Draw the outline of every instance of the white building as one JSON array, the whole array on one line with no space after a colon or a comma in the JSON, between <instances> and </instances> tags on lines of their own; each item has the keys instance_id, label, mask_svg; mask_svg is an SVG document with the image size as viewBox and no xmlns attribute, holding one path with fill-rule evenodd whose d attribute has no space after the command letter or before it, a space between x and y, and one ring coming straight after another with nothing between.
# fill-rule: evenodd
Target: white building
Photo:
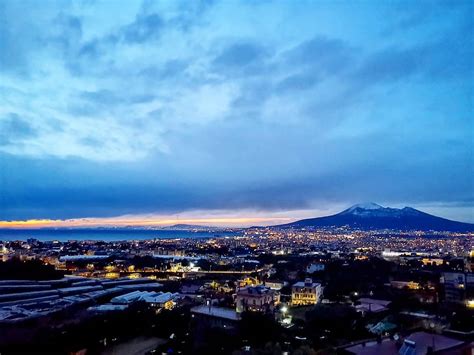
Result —
<instances>
[{"instance_id":1,"label":"white building","mask_svg":"<svg viewBox=\"0 0 474 355\"><path fill-rule=\"evenodd\" d=\"M119 296L115 297L110 301L114 304L118 304L127 305L132 303L141 301L149 304L153 307L158 308L172 309L180 297L178 293L163 292L135 291Z\"/></svg>"},{"instance_id":2,"label":"white building","mask_svg":"<svg viewBox=\"0 0 474 355\"><path fill-rule=\"evenodd\" d=\"M317 303L321 300L322 292L321 283L313 283L312 279L308 278L303 282L299 282L295 283L292 287L291 303L293 306L308 305L312 305Z\"/></svg>"}]
</instances>

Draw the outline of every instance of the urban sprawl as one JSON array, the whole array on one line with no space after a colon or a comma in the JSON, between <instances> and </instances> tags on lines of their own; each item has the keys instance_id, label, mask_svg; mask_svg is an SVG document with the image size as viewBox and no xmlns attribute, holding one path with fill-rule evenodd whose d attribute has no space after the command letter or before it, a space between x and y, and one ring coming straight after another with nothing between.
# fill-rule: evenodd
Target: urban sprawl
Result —
<instances>
[{"instance_id":1,"label":"urban sprawl","mask_svg":"<svg viewBox=\"0 0 474 355\"><path fill-rule=\"evenodd\" d=\"M62 241L30 239L23 241L0 241L0 352L6 353L35 351L76 354L110 352L134 353L229 354L465 354L472 349L474 301L474 234L466 233L380 230L376 231L355 231L342 228L313 230L268 228L253 228L239 231L236 236L222 236L212 232L209 238L184 238L117 241L113 242L78 240Z\"/></svg>"}]
</instances>

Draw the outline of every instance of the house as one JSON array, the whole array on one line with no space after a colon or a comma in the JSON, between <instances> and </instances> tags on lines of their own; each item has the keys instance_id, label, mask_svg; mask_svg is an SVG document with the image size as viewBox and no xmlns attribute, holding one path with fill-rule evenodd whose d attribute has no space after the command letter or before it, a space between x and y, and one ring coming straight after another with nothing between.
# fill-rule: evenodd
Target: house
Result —
<instances>
[{"instance_id":1,"label":"house","mask_svg":"<svg viewBox=\"0 0 474 355\"><path fill-rule=\"evenodd\" d=\"M274 306L278 304L280 300L280 296L278 292L267 287L263 286L248 286L237 290L236 299L236 311L239 313L246 311L258 311L266 313L269 312L273 312Z\"/></svg>"},{"instance_id":2,"label":"house","mask_svg":"<svg viewBox=\"0 0 474 355\"><path fill-rule=\"evenodd\" d=\"M447 302L454 302L463 303L473 295L474 291L474 273L450 272L446 272L442 274L441 280L444 290L444 300Z\"/></svg>"},{"instance_id":3,"label":"house","mask_svg":"<svg viewBox=\"0 0 474 355\"><path fill-rule=\"evenodd\" d=\"M243 288L249 286L256 286L261 284L261 283L257 278L253 277L246 277L242 279L237 281L237 285L238 289Z\"/></svg>"},{"instance_id":4,"label":"house","mask_svg":"<svg viewBox=\"0 0 474 355\"><path fill-rule=\"evenodd\" d=\"M320 283L313 283L312 278L308 278L303 282L299 282L295 283L292 287L291 301L291 305L296 306L309 305L313 305L319 302L321 298L322 294L322 289Z\"/></svg>"},{"instance_id":5,"label":"house","mask_svg":"<svg viewBox=\"0 0 474 355\"><path fill-rule=\"evenodd\" d=\"M160 310L163 309L169 310L174 308L176 304L180 297L178 293L162 292L150 292L140 297L140 300L144 301L149 304L156 309Z\"/></svg>"},{"instance_id":6,"label":"house","mask_svg":"<svg viewBox=\"0 0 474 355\"><path fill-rule=\"evenodd\" d=\"M281 289L288 284L284 281L280 281L266 280L264 283L265 286L269 288L277 291Z\"/></svg>"}]
</instances>

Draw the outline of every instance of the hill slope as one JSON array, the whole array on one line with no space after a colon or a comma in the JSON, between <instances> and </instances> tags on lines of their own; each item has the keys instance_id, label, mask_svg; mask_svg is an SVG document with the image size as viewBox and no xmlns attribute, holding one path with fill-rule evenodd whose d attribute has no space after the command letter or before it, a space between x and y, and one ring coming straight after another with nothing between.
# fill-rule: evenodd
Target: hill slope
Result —
<instances>
[{"instance_id":1,"label":"hill slope","mask_svg":"<svg viewBox=\"0 0 474 355\"><path fill-rule=\"evenodd\" d=\"M413 208L407 207L401 209L385 207L372 203L365 204L357 204L337 214L329 216L301 220L288 224L277 226L284 228L307 228L330 227L341 227L345 226L357 229L369 230L380 229L413 230L455 231L463 232L470 231L474 231L474 224L459 222L431 215Z\"/></svg>"}]
</instances>

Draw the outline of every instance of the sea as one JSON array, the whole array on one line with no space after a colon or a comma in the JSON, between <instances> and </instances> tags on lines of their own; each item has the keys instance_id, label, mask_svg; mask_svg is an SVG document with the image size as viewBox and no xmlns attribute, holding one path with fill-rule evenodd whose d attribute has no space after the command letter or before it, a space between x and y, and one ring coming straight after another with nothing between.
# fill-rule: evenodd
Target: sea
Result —
<instances>
[{"instance_id":1,"label":"sea","mask_svg":"<svg viewBox=\"0 0 474 355\"><path fill-rule=\"evenodd\" d=\"M230 237L239 235L239 232L233 231L216 231L172 230L142 230L136 229L126 230L92 229L0 229L0 241L25 241L30 238L34 238L43 241L62 241L62 242L74 240L81 241L86 240L112 242L113 241L139 240L168 239L213 238L218 237Z\"/></svg>"}]
</instances>

